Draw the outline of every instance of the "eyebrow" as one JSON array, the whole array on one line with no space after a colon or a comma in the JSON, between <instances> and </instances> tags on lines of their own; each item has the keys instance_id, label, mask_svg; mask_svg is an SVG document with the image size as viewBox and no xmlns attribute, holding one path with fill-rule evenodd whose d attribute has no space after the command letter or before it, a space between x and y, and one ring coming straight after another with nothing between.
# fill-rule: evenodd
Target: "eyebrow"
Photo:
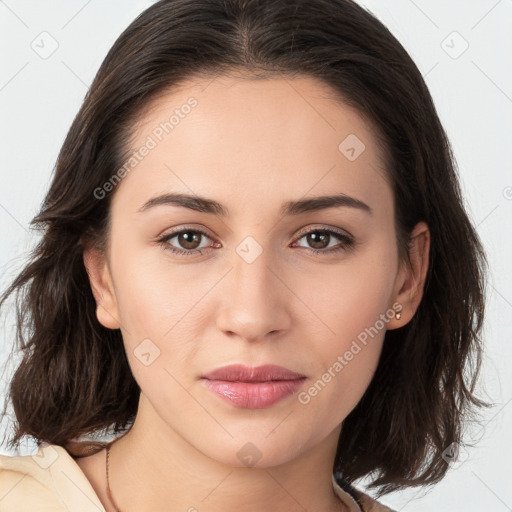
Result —
<instances>
[{"instance_id":1,"label":"eyebrow","mask_svg":"<svg viewBox=\"0 0 512 512\"><path fill-rule=\"evenodd\" d=\"M317 211L337 207L349 207L358 209L370 214L372 214L372 208L361 200L352 197L344 194L337 194L335 195L321 196L292 201L285 202L282 206L280 213L283 216L298 215L303 213ZM217 215L224 217L229 216L229 210L219 202L208 198L180 193L165 193L149 199L143 205L137 212L144 212L151 208L162 205L178 206L190 209L195 211Z\"/></svg>"}]
</instances>

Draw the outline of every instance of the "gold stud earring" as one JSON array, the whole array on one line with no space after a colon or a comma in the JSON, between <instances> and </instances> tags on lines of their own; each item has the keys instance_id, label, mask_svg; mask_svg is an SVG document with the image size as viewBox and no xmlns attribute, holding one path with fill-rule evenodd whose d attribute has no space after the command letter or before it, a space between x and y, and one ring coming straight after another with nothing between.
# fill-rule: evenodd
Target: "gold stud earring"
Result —
<instances>
[{"instance_id":1,"label":"gold stud earring","mask_svg":"<svg viewBox=\"0 0 512 512\"><path fill-rule=\"evenodd\" d=\"M395 316L397 320L400 320L401 316L401 312L397 312Z\"/></svg>"}]
</instances>

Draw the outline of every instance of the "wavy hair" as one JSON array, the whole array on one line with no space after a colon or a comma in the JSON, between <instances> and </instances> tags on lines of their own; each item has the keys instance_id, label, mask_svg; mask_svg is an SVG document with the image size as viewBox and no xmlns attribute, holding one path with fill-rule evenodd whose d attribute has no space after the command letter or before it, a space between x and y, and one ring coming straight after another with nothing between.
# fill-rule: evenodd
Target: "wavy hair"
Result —
<instances>
[{"instance_id":1,"label":"wavy hair","mask_svg":"<svg viewBox=\"0 0 512 512\"><path fill-rule=\"evenodd\" d=\"M43 233L26 264L1 297L0 306L16 291L16 348L23 356L13 375L6 398L12 402L16 423L9 447L16 447L25 434L43 442L65 445L74 438L111 427L117 433L132 422L136 414L140 390L129 367L120 330L108 330L97 321L95 301L83 261L83 250L89 243L102 250L106 247L112 193L99 200L94 192L114 175L127 158L131 130L146 106L157 97L193 77L217 77L240 69L253 78L306 75L328 84L341 100L369 121L386 156L385 168L394 193L397 240L401 258L407 258L408 236L417 222L426 221L432 233L429 266L423 298L413 319L404 327L386 332L381 356L374 378L356 407L344 420L333 470L348 482L370 475L379 496L407 486L429 485L442 480L449 466L442 454L452 443L461 444L464 422L480 407L489 406L474 394L483 351L480 335L483 321L486 261L482 246L463 204L453 152L421 73L399 41L369 11L349 0L161 0L139 15L120 35L101 65L60 150L51 183L39 213L30 223Z\"/></svg>"}]
</instances>

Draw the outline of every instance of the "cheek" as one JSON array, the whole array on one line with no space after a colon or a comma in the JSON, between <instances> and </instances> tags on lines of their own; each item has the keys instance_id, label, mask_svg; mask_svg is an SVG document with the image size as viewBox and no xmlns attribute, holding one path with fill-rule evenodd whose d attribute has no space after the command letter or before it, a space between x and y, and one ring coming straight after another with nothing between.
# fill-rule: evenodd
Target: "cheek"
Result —
<instances>
[{"instance_id":1,"label":"cheek","mask_svg":"<svg viewBox=\"0 0 512 512\"><path fill-rule=\"evenodd\" d=\"M310 385L298 398L298 402L310 408L308 412L328 428L333 428L344 420L357 404L370 384L378 364L385 332L385 322L379 318L383 310L381 300L367 298L361 303L341 300L332 305L331 314L325 317L333 331L322 337L318 336L311 357L317 362L315 375L311 379Z\"/></svg>"},{"instance_id":2,"label":"cheek","mask_svg":"<svg viewBox=\"0 0 512 512\"><path fill-rule=\"evenodd\" d=\"M311 379L310 385L297 395L298 401L304 409L305 414L314 419L316 424L321 424L326 431L330 431L342 422L351 412L363 396L371 381L378 363L382 343L380 339L374 339L371 345L365 346L360 343L349 344L347 350L338 350L333 352L324 367L324 371L317 375L315 379Z\"/></svg>"},{"instance_id":3,"label":"cheek","mask_svg":"<svg viewBox=\"0 0 512 512\"><path fill-rule=\"evenodd\" d=\"M113 278L116 285L116 297L121 323L129 335L137 338L153 336L157 339L161 339L164 335L179 319L183 315L182 311L193 287L193 282L188 282L181 276L180 268L169 263L163 248L138 239L132 236L132 238L119 236L112 241ZM118 232L123 231L118 227Z\"/></svg>"},{"instance_id":4,"label":"cheek","mask_svg":"<svg viewBox=\"0 0 512 512\"><path fill-rule=\"evenodd\" d=\"M303 299L308 307L307 320L304 324L304 328L308 324L318 330L318 339L324 339L322 347L329 352L342 349L348 343L366 329L371 328L391 306L397 268L396 251L384 244L379 245L354 254L338 265L320 266L313 270L304 271L294 287L294 292ZM382 322L378 322L378 329L384 331Z\"/></svg>"},{"instance_id":5,"label":"cheek","mask_svg":"<svg viewBox=\"0 0 512 512\"><path fill-rule=\"evenodd\" d=\"M370 383L378 364L387 325L393 314L390 303L396 271L396 254L393 248L382 245L379 251L365 253L346 264L330 268L329 275L316 274L314 279L303 279L300 292L312 306L314 315L304 320L303 328L307 330L307 324L315 326L315 339L314 356L321 365L311 384L299 401L316 409L315 414L325 414L324 420L330 424L332 420L329 404L333 406L339 421L346 417L361 398ZM381 255L376 257L371 254Z\"/></svg>"},{"instance_id":6,"label":"cheek","mask_svg":"<svg viewBox=\"0 0 512 512\"><path fill-rule=\"evenodd\" d=\"M210 280L191 272L192 266L171 265L165 256L164 250L157 247L139 247L128 244L122 248L113 246L112 256L116 297L123 339L128 359L135 378L144 390L158 382L165 382L169 392L174 388L172 376L184 383L187 371L197 354L197 332L192 331L197 327L198 304L211 287Z\"/></svg>"}]
</instances>

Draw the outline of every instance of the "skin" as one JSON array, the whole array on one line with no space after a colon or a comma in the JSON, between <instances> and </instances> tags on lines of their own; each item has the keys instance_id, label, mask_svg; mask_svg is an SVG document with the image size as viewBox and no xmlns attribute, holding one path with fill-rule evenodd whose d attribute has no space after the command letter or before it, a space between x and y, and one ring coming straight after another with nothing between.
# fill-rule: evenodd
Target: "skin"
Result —
<instances>
[{"instance_id":1,"label":"skin","mask_svg":"<svg viewBox=\"0 0 512 512\"><path fill-rule=\"evenodd\" d=\"M134 128L132 146L139 149L155 127L193 96L199 103L116 187L112 200L112 224L107 255L86 249L83 256L97 304L97 319L106 327L121 330L131 370L142 391L134 426L111 449L110 484L117 506L125 511L180 510L221 511L339 511L348 509L333 493L331 477L342 422L362 397L377 367L386 328L391 330L409 323L421 300L428 261L429 231L424 222L417 225L412 234L410 266L399 260L396 240L393 197L373 131L358 113L336 99L328 86L308 76L250 80L240 76L191 80L154 101ZM302 390L308 390L349 348L360 332L370 327L397 301L402 305L401 319L392 318L307 404L300 403L296 393L265 409L237 409L205 388L199 376L218 367L238 363L256 366L267 363L282 365L307 376ZM346 205L287 217L278 213L283 202L342 192L369 205L372 213ZM179 192L214 198L230 211L227 217L170 205L162 205L137 212L148 199L164 192ZM105 492L105 450L78 460L108 512L114 509ZM165 243L180 249L206 248L200 256L174 255L156 241L174 228L202 229L208 236L198 235L195 245L177 236ZM303 234L320 228L336 228L353 236L355 244L336 253L313 254L312 249L326 250L344 243L334 236L317 246ZM337 147L351 133L365 143L365 150L352 162ZM135 356L136 347L148 337L161 353L148 367ZM250 264L235 251L248 235L256 240L263 252ZM250 441L260 456L254 468L243 464L237 454Z\"/></svg>"}]
</instances>

